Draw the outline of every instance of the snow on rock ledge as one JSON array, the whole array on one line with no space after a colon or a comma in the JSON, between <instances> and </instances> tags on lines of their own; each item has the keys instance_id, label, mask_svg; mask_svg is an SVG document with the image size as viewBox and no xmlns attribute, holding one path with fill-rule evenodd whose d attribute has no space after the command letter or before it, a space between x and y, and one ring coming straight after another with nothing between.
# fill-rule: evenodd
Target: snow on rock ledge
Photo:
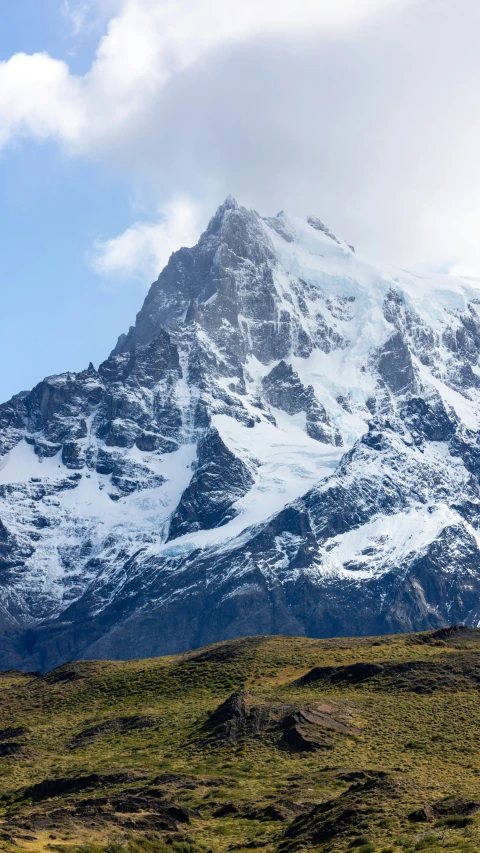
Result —
<instances>
[{"instance_id":1,"label":"snow on rock ledge","mask_svg":"<svg viewBox=\"0 0 480 853\"><path fill-rule=\"evenodd\" d=\"M282 213L266 219L228 199L216 212L196 247L177 251L150 290L134 324L99 369L53 376L0 407L0 578L2 583L0 665L47 668L72 657L126 657L172 652L237 635L277 632L321 636L421 629L457 621L476 625L480 618L480 554L478 540L480 496L480 282L438 275L425 278L370 263L314 216L305 221Z\"/></svg>"}]
</instances>

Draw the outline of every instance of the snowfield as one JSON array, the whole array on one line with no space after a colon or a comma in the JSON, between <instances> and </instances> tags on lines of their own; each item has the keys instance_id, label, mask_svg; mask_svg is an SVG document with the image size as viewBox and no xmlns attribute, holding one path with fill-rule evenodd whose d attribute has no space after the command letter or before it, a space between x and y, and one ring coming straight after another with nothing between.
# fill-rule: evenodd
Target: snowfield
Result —
<instances>
[{"instance_id":1,"label":"snowfield","mask_svg":"<svg viewBox=\"0 0 480 853\"><path fill-rule=\"evenodd\" d=\"M2 666L47 666L73 656L131 656L175 651L244 633L362 634L446 624L452 620L478 624L480 616L480 362L480 281L439 275L423 276L371 263L314 217L305 221L282 213L266 219L227 198L194 248L177 251L152 287L134 325L100 367L53 377L0 407L0 627L5 639Z\"/></svg>"}]
</instances>

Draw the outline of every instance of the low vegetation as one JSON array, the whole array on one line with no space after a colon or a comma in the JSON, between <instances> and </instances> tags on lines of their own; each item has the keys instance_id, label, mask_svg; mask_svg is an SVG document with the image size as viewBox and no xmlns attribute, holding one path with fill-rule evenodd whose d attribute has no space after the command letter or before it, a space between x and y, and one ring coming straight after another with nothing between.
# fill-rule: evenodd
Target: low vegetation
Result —
<instances>
[{"instance_id":1,"label":"low vegetation","mask_svg":"<svg viewBox=\"0 0 480 853\"><path fill-rule=\"evenodd\" d=\"M282 853L309 850L356 853L473 853L480 850L480 630L453 628L430 633L376 638L319 640L285 637L257 637L226 642L180 656L129 662L74 662L47 674L0 672L0 849L4 851L64 851L68 853L219 853L248 850Z\"/></svg>"}]
</instances>

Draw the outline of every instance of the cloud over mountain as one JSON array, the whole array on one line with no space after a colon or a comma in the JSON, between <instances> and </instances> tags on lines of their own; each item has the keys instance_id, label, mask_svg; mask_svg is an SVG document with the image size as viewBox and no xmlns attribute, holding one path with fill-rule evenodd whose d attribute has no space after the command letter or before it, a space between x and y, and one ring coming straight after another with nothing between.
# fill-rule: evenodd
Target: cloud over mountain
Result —
<instances>
[{"instance_id":1,"label":"cloud over mountain","mask_svg":"<svg viewBox=\"0 0 480 853\"><path fill-rule=\"evenodd\" d=\"M108 9L110 17L88 73L78 77L65 62L43 53L15 55L0 65L0 147L20 138L55 139L72 155L94 159L132 183L147 211L168 207L176 196L189 197L206 213L228 191L263 210L284 204L301 215L318 208L332 225L377 258L417 266L425 260L436 268L478 272L480 262L477 235L480 212L477 195L480 124L474 109L480 68L476 38L480 12L472 0L461 0L455 5L435 0L354 0L245 3L215 0L168 2L153 0L113 0L81 7L82 15L71 20L80 29L89 14Z\"/></svg>"}]
</instances>

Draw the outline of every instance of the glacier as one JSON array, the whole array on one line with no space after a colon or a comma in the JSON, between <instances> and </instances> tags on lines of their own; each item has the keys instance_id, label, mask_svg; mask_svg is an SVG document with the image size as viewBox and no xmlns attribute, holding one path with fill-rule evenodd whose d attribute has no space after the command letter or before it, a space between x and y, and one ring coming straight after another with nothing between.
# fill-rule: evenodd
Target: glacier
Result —
<instances>
[{"instance_id":1,"label":"glacier","mask_svg":"<svg viewBox=\"0 0 480 853\"><path fill-rule=\"evenodd\" d=\"M228 198L215 214L195 247L176 251L149 291L135 322L100 367L50 377L0 407L0 667L45 669L75 658L126 658L179 652L206 643L248 634L361 635L438 627L455 622L480 625L480 280L441 275L421 275L370 262L313 216L305 220L282 213L268 219Z\"/></svg>"}]
</instances>

